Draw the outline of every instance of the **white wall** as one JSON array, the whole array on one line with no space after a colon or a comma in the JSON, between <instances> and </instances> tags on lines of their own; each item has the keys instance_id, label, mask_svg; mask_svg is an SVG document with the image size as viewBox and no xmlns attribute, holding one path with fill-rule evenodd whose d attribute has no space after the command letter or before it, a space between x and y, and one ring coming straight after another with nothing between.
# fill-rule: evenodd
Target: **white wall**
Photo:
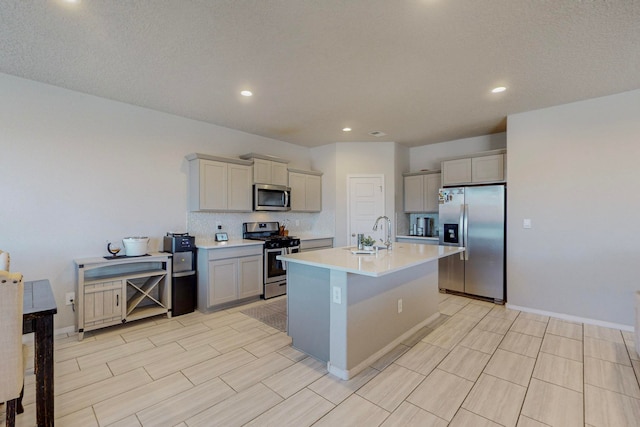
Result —
<instances>
[{"instance_id":1,"label":"white wall","mask_svg":"<svg viewBox=\"0 0 640 427\"><path fill-rule=\"evenodd\" d=\"M410 227L410 216L404 213L404 177L401 175L409 169L411 148L396 144L395 163L396 176L395 185L395 212L394 227L395 235L406 235Z\"/></svg>"},{"instance_id":2,"label":"white wall","mask_svg":"<svg viewBox=\"0 0 640 427\"><path fill-rule=\"evenodd\" d=\"M440 164L442 160L447 158L472 154L485 151L506 148L506 133L493 134L444 142L417 147L410 148L410 158L409 169L401 172L414 172L422 169L437 170L441 168Z\"/></svg>"},{"instance_id":3,"label":"white wall","mask_svg":"<svg viewBox=\"0 0 640 427\"><path fill-rule=\"evenodd\" d=\"M337 159L336 144L330 144L311 149L312 164L312 168L323 172L322 183L322 210L318 215L318 222L324 226L322 231L331 236L335 236L336 205L338 204L335 193L336 185L336 175ZM333 245L337 246L335 240Z\"/></svg>"},{"instance_id":4,"label":"white wall","mask_svg":"<svg viewBox=\"0 0 640 427\"><path fill-rule=\"evenodd\" d=\"M353 174L377 174L384 175L385 189L385 214L392 219L395 213L395 192L398 173L395 169L395 142L371 142L369 143L335 143L335 158L336 162L335 175L335 238L334 242L335 246L345 246L349 244L347 233L348 228L347 207L348 194L347 184L347 176Z\"/></svg>"},{"instance_id":5,"label":"white wall","mask_svg":"<svg viewBox=\"0 0 640 427\"><path fill-rule=\"evenodd\" d=\"M75 324L71 306L64 306L64 293L75 290L75 266L72 259L90 256L106 255L106 241L132 235L152 236L151 250L158 250L161 238L167 231L187 229L187 164L184 155L196 152L232 157L251 152L270 154L291 160L290 167L311 169L310 151L306 148L204 123L75 92L0 73L0 169L2 173L0 220L0 248L11 253L11 268L24 274L26 280L50 278L58 305L55 328L64 328Z\"/></svg>"},{"instance_id":6,"label":"white wall","mask_svg":"<svg viewBox=\"0 0 640 427\"><path fill-rule=\"evenodd\" d=\"M507 244L508 302L514 305L627 326L634 324L634 292L640 289L640 252L638 248L640 233L640 201L637 186L640 181L640 90L509 116L508 121L508 240ZM522 229L523 218L531 218L532 229Z\"/></svg>"}]
</instances>

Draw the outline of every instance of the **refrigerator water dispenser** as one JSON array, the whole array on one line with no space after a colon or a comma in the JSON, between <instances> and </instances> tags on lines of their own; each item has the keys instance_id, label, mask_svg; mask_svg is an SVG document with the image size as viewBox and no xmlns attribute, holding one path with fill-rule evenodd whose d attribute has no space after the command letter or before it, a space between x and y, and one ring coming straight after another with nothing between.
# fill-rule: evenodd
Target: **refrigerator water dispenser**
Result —
<instances>
[{"instance_id":1,"label":"refrigerator water dispenser","mask_svg":"<svg viewBox=\"0 0 640 427\"><path fill-rule=\"evenodd\" d=\"M459 229L458 224L444 224L444 234L443 239L444 243L449 243L458 244L459 242L459 238L458 231Z\"/></svg>"}]
</instances>

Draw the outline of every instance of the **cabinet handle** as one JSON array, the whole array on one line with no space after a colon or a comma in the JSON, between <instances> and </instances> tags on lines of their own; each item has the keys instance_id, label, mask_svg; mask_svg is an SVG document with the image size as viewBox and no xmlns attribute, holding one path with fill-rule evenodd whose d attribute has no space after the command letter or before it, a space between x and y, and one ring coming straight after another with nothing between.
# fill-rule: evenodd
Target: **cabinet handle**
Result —
<instances>
[{"instance_id":1,"label":"cabinet handle","mask_svg":"<svg viewBox=\"0 0 640 427\"><path fill-rule=\"evenodd\" d=\"M119 294L117 294L116 297L116 306L119 306Z\"/></svg>"}]
</instances>

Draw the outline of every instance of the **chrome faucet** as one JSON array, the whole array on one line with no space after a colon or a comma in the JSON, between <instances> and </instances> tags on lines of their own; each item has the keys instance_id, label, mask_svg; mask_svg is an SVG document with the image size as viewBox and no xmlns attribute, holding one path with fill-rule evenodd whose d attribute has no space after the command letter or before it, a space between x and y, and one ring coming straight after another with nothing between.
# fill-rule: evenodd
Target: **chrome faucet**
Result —
<instances>
[{"instance_id":1,"label":"chrome faucet","mask_svg":"<svg viewBox=\"0 0 640 427\"><path fill-rule=\"evenodd\" d=\"M377 218L373 227L373 231L377 231L378 227L378 224L381 219L386 219L387 237L386 241L382 241L382 239L379 240L386 246L387 250L391 250L392 246L391 237L391 219L386 216L381 216Z\"/></svg>"}]
</instances>

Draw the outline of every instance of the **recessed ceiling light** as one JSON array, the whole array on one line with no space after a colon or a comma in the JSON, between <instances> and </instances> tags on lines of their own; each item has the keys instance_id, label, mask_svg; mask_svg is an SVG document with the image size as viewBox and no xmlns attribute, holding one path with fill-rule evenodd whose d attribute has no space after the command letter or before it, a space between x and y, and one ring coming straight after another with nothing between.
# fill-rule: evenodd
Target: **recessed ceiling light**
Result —
<instances>
[{"instance_id":1,"label":"recessed ceiling light","mask_svg":"<svg viewBox=\"0 0 640 427\"><path fill-rule=\"evenodd\" d=\"M348 127L346 127L342 129L344 132L348 132L352 131L352 129Z\"/></svg>"},{"instance_id":2,"label":"recessed ceiling light","mask_svg":"<svg viewBox=\"0 0 640 427\"><path fill-rule=\"evenodd\" d=\"M498 86L500 87L496 87L491 90L492 93L500 93L506 91L507 88L503 86Z\"/></svg>"},{"instance_id":3,"label":"recessed ceiling light","mask_svg":"<svg viewBox=\"0 0 640 427\"><path fill-rule=\"evenodd\" d=\"M241 95L247 97L249 97L253 95L251 91L247 90L244 90L240 92Z\"/></svg>"}]
</instances>

